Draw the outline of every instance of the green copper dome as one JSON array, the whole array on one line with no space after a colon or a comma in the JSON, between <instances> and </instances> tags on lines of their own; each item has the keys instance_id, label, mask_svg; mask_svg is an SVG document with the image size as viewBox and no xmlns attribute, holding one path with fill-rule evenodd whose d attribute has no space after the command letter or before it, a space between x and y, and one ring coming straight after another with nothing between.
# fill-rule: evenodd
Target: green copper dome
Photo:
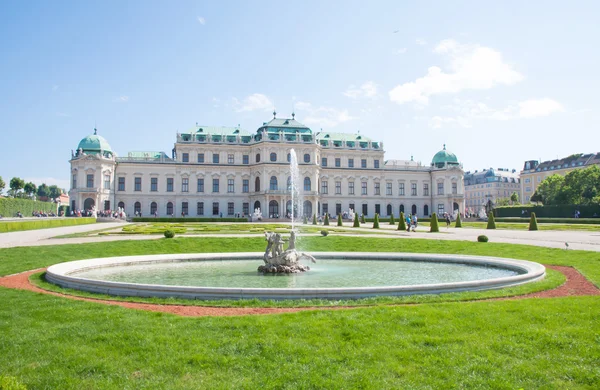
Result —
<instances>
[{"instance_id":1,"label":"green copper dome","mask_svg":"<svg viewBox=\"0 0 600 390\"><path fill-rule=\"evenodd\" d=\"M451 152L446 150L445 143L443 149L435 154L432 160L432 166L440 168L444 167L446 164L451 165L458 165L458 160L455 154Z\"/></svg>"},{"instance_id":2,"label":"green copper dome","mask_svg":"<svg viewBox=\"0 0 600 390\"><path fill-rule=\"evenodd\" d=\"M112 153L112 149L108 142L101 136L97 135L96 129L94 129L94 134L86 137L81 140L77 148L79 150L80 148L84 152L89 154L92 153L108 152Z\"/></svg>"}]
</instances>

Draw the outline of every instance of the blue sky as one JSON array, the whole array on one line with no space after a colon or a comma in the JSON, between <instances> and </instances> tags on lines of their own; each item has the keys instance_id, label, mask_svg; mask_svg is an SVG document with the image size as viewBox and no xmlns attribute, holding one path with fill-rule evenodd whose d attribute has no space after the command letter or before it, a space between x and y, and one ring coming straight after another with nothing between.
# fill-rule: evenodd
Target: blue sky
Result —
<instances>
[{"instance_id":1,"label":"blue sky","mask_svg":"<svg viewBox=\"0 0 600 390\"><path fill-rule=\"evenodd\" d=\"M70 151L96 126L118 154L142 150L171 151L176 132L191 129L196 123L220 126L240 125L250 132L271 118L274 106L280 117L289 116L294 107L297 119L315 130L357 132L384 142L387 159L408 159L412 156L426 165L445 142L468 170L498 167L521 169L524 159L551 159L578 152L600 152L599 107L600 30L598 2L516 1L399 2L325 1L265 2L261 1L177 2L140 1L54 2L0 2L0 174L7 183L13 176L68 187Z\"/></svg>"}]
</instances>

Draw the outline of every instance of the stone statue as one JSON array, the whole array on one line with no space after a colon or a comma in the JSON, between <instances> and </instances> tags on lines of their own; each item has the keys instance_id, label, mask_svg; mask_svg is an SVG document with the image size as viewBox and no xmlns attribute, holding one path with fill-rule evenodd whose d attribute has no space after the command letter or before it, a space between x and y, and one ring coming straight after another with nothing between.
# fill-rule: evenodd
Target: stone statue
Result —
<instances>
[{"instance_id":1,"label":"stone statue","mask_svg":"<svg viewBox=\"0 0 600 390\"><path fill-rule=\"evenodd\" d=\"M298 262L303 258L310 259L313 263L317 263L314 257L303 252L298 252L295 248L296 235L292 230L287 250L283 251L283 245L284 241L280 233L269 232L265 233L267 244L263 258L265 264L258 267L258 272L269 273L296 273L308 271L309 267Z\"/></svg>"}]
</instances>

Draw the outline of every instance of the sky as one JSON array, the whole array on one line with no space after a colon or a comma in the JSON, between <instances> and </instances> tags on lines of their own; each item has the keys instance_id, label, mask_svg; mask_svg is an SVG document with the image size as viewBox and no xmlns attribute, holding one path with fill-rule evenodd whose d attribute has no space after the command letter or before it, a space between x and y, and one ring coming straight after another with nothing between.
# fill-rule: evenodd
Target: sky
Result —
<instances>
[{"instance_id":1,"label":"sky","mask_svg":"<svg viewBox=\"0 0 600 390\"><path fill-rule=\"evenodd\" d=\"M495 167L521 170L524 160L548 160L576 153L600 152L599 76L600 2L591 1L418 1L329 1L181 1L173 2L159 1L5 1L0 4L0 174L7 183L13 176L68 188L69 158L81 139L97 130L121 157L130 151L166 151L169 155L178 132L189 131L197 123L208 126L237 126L253 133L277 111L277 117L290 117L293 110L298 121L317 131L360 133L383 143L387 159L414 159L426 165L444 145L457 156L466 171Z\"/></svg>"}]
</instances>

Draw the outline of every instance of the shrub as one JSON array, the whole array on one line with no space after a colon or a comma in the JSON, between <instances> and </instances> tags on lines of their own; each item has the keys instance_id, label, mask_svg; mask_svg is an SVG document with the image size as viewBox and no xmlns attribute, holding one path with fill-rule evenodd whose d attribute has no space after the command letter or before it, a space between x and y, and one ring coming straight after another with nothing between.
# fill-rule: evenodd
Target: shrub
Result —
<instances>
[{"instance_id":1,"label":"shrub","mask_svg":"<svg viewBox=\"0 0 600 390\"><path fill-rule=\"evenodd\" d=\"M529 231L537 231L538 229L537 220L535 212L532 212L531 214L529 226Z\"/></svg>"},{"instance_id":2,"label":"shrub","mask_svg":"<svg viewBox=\"0 0 600 390\"><path fill-rule=\"evenodd\" d=\"M175 232L171 230L165 230L164 234L165 238L173 238L175 236Z\"/></svg>"},{"instance_id":3,"label":"shrub","mask_svg":"<svg viewBox=\"0 0 600 390\"><path fill-rule=\"evenodd\" d=\"M484 235L480 235L477 237L477 241L480 242L488 242L488 237Z\"/></svg>"},{"instance_id":4,"label":"shrub","mask_svg":"<svg viewBox=\"0 0 600 390\"><path fill-rule=\"evenodd\" d=\"M308 222L306 214L303 218L303 224L305 224L305 226Z\"/></svg>"},{"instance_id":5,"label":"shrub","mask_svg":"<svg viewBox=\"0 0 600 390\"><path fill-rule=\"evenodd\" d=\"M41 218L33 220L18 220L14 221L0 222L0 233L15 231L35 230L40 229L59 227L80 225L96 223L96 219L91 217L64 218L58 219L48 217L50 218Z\"/></svg>"},{"instance_id":6,"label":"shrub","mask_svg":"<svg viewBox=\"0 0 600 390\"><path fill-rule=\"evenodd\" d=\"M342 215L340 214L338 214L337 222L337 226L343 226Z\"/></svg>"},{"instance_id":7,"label":"shrub","mask_svg":"<svg viewBox=\"0 0 600 390\"><path fill-rule=\"evenodd\" d=\"M374 229L378 229L380 228L379 223L379 215L377 214L375 214L375 219L373 223L373 227Z\"/></svg>"},{"instance_id":8,"label":"shrub","mask_svg":"<svg viewBox=\"0 0 600 390\"><path fill-rule=\"evenodd\" d=\"M330 233L326 230L322 230L321 233L322 236L326 236Z\"/></svg>"},{"instance_id":9,"label":"shrub","mask_svg":"<svg viewBox=\"0 0 600 390\"><path fill-rule=\"evenodd\" d=\"M0 389L3 390L27 390L26 386L19 382L16 377L0 375Z\"/></svg>"},{"instance_id":10,"label":"shrub","mask_svg":"<svg viewBox=\"0 0 600 390\"><path fill-rule=\"evenodd\" d=\"M494 214L492 213L490 213L488 217L487 228L488 229L496 229L495 219L494 218Z\"/></svg>"},{"instance_id":11,"label":"shrub","mask_svg":"<svg viewBox=\"0 0 600 390\"><path fill-rule=\"evenodd\" d=\"M317 225L317 221L316 214L313 214L312 225Z\"/></svg>"},{"instance_id":12,"label":"shrub","mask_svg":"<svg viewBox=\"0 0 600 390\"><path fill-rule=\"evenodd\" d=\"M392 215L391 213L390 220L389 224L391 225L395 225L395 221L393 213Z\"/></svg>"},{"instance_id":13,"label":"shrub","mask_svg":"<svg viewBox=\"0 0 600 390\"><path fill-rule=\"evenodd\" d=\"M400 219L399 221L397 230L407 231L407 227L406 225L404 212L401 212L400 215Z\"/></svg>"},{"instance_id":14,"label":"shrub","mask_svg":"<svg viewBox=\"0 0 600 390\"><path fill-rule=\"evenodd\" d=\"M462 224L460 214L459 212L457 215L457 218L455 224L455 228L462 228Z\"/></svg>"},{"instance_id":15,"label":"shrub","mask_svg":"<svg viewBox=\"0 0 600 390\"><path fill-rule=\"evenodd\" d=\"M363 224L366 223L365 217L364 214L361 214L361 218L360 222Z\"/></svg>"},{"instance_id":16,"label":"shrub","mask_svg":"<svg viewBox=\"0 0 600 390\"><path fill-rule=\"evenodd\" d=\"M33 211L42 211L48 213L52 212L57 213L57 203L38 201L34 201L29 199L9 198L0 198L0 215L7 217L12 217L19 211L26 217L31 216Z\"/></svg>"},{"instance_id":17,"label":"shrub","mask_svg":"<svg viewBox=\"0 0 600 390\"><path fill-rule=\"evenodd\" d=\"M430 232L439 232L439 223L437 217L437 215L434 211L431 216L430 228Z\"/></svg>"},{"instance_id":18,"label":"shrub","mask_svg":"<svg viewBox=\"0 0 600 390\"><path fill-rule=\"evenodd\" d=\"M326 213L325 216L324 220L324 224L325 226L329 226L329 220L328 213Z\"/></svg>"},{"instance_id":19,"label":"shrub","mask_svg":"<svg viewBox=\"0 0 600 390\"><path fill-rule=\"evenodd\" d=\"M132 222L164 222L168 223L171 222L175 223L196 222L232 222L241 223L248 222L248 218L224 218L202 217L157 217L159 218L151 217L131 217Z\"/></svg>"},{"instance_id":20,"label":"shrub","mask_svg":"<svg viewBox=\"0 0 600 390\"><path fill-rule=\"evenodd\" d=\"M360 225L358 215L357 213L353 214L355 215L354 220L353 227L360 227Z\"/></svg>"}]
</instances>

